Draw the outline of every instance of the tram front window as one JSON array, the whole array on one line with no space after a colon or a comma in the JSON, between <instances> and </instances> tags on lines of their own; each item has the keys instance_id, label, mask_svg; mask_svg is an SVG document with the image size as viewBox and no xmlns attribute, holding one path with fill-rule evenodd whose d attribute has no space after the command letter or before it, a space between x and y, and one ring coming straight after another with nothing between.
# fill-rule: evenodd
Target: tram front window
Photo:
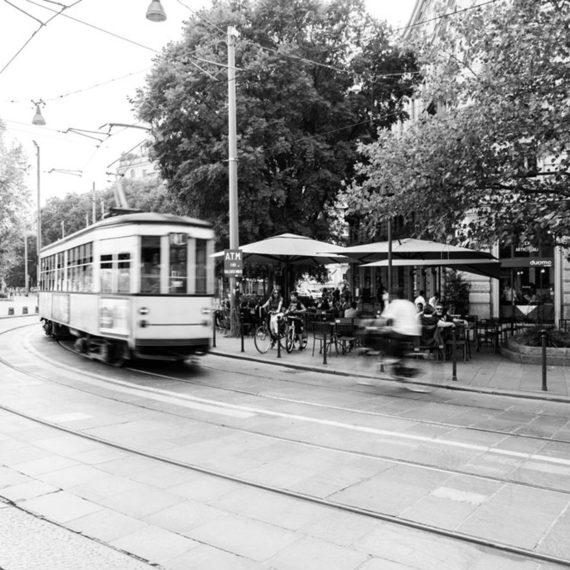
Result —
<instances>
[{"instance_id":1,"label":"tram front window","mask_svg":"<svg viewBox=\"0 0 570 570\"><path fill-rule=\"evenodd\" d=\"M169 294L183 294L187 292L187 276L188 272L187 267L187 249L188 247L187 234L177 233L173 233L169 235L170 260L169 279Z\"/></svg>"},{"instance_id":2,"label":"tram front window","mask_svg":"<svg viewBox=\"0 0 570 570\"><path fill-rule=\"evenodd\" d=\"M161 257L160 236L142 236L141 243L141 285L140 289L141 293L160 294L160 277Z\"/></svg>"}]
</instances>

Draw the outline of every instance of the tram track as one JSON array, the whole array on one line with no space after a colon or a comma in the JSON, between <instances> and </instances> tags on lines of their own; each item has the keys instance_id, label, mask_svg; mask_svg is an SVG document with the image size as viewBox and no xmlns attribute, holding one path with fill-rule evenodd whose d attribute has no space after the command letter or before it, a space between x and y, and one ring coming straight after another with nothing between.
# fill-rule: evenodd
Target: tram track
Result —
<instances>
[{"instance_id":1,"label":"tram track","mask_svg":"<svg viewBox=\"0 0 570 570\"><path fill-rule=\"evenodd\" d=\"M443 468L425 462L399 458L393 456L346 449L329 445L318 444L263 432L256 430L201 418L199 422L217 427L221 427L282 442L295 444L318 450L331 451L366 458L389 461L395 464L405 465L443 472L453 475L462 475L473 476L484 480L504 483L507 482L531 488L558 492L570 495L569 490L512 479L506 479L489 475L474 474L468 470ZM318 408L397 420L407 419L397 415L378 413L351 408L334 406L255 392L225 388L201 382L200 387L206 387L225 392L232 392ZM135 404L119 397L112 397L96 393L92 390L29 372L0 358L0 362L19 372L37 379L58 384L77 391L129 405L181 418L188 418L184 414L157 408L152 405L143 405L139 402ZM484 433L522 440L533 440L546 443L559 443L565 445L570 445L569 441L496 430L488 430L461 425L414 419L416 423ZM507 457L511 455L524 455L529 459L544 460L556 464L556 459L535 454L520 454L495 449L491 447L468 444L467 448L477 450L494 452ZM129 368L128 370L141 374L156 376L172 381L196 386L195 382L188 381L174 376L160 375L139 369ZM94 373L88 373L91 378L108 384L108 378ZM211 400L197 398L197 401L207 404L215 403ZM411 440L422 441L422 436L409 436ZM562 465L570 464L570 460L560 460ZM67 348L76 355L84 357L82 354ZM381 430L377 430L380 435L387 435ZM310 421L310 415L302 418ZM134 389L141 387L133 384ZM270 415L276 415L269 412L264 412ZM65 367L73 372L73 368ZM180 395L172 393L175 397ZM433 442L438 443L437 439Z\"/></svg>"},{"instance_id":2,"label":"tram track","mask_svg":"<svg viewBox=\"0 0 570 570\"><path fill-rule=\"evenodd\" d=\"M497 542L415 521L338 502L250 480L239 476L194 464L177 460L113 441L56 423L1 404L0 409L6 412L48 427L138 456L252 487L348 513L356 514L449 538L540 561L570 566L570 561L546 554L519 547ZM386 460L396 463L440 471L450 474L468 475L486 480L505 483L505 479L484 475L474 475L468 471L436 467L432 465L375 454L371 454L271 435L254 430L224 425L224 427L273 439L317 449L360 456L369 458ZM60 383L53 379L29 372L0 358L3 364L22 374L45 381ZM534 485L515 481L516 484L569 494L570 492L541 485ZM64 386L104 398L105 396L61 382ZM119 398L111 398L124 404L145 408L138 403L126 402ZM267 397L256 392L234 390L241 393L262 397ZM401 418L394 416L372 412L359 412L386 417ZM220 427L220 423L201 419L198 421ZM516 435L508 432L490 431L494 433L512 437ZM179 377L167 377L170 381L182 382ZM425 422L435 425L443 425L436 422ZM533 435L529 438L544 440ZM296 402L295 398L284 400ZM358 413L356 409L346 409ZM273 398L283 400L282 396ZM99 375L90 373L94 378ZM162 409L161 413L170 414ZM325 406L334 410L334 406ZM209 385L210 388L221 388ZM547 439L549 442L557 440ZM154 410L152 406L147 408Z\"/></svg>"},{"instance_id":3,"label":"tram track","mask_svg":"<svg viewBox=\"0 0 570 570\"><path fill-rule=\"evenodd\" d=\"M13 409L0 403L0 410L35 423L121 451L165 464L186 469L206 475L233 482L293 499L307 502L346 513L358 515L447 538L538 561L570 567L570 561L554 556L537 552L531 550L481 538L456 531L451 531L438 527L387 514L336 502L314 496L253 481L237 476L151 453L66 427L54 422Z\"/></svg>"}]
</instances>

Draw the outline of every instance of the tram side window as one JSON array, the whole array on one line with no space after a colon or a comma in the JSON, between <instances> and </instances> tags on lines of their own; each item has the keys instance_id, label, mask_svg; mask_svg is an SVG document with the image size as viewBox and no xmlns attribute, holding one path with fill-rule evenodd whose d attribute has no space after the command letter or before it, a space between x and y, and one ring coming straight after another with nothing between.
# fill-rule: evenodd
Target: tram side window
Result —
<instances>
[{"instance_id":1,"label":"tram side window","mask_svg":"<svg viewBox=\"0 0 570 570\"><path fill-rule=\"evenodd\" d=\"M100 293L112 293L112 280L113 270L112 255L107 254L105 255L101 255L100 268Z\"/></svg>"},{"instance_id":2,"label":"tram side window","mask_svg":"<svg viewBox=\"0 0 570 570\"><path fill-rule=\"evenodd\" d=\"M208 240L196 239L196 254L195 258L196 262L196 285L195 290L196 294L207 294L207 248Z\"/></svg>"},{"instance_id":3,"label":"tram side window","mask_svg":"<svg viewBox=\"0 0 570 570\"><path fill-rule=\"evenodd\" d=\"M118 293L130 293L130 278L131 262L130 253L118 253Z\"/></svg>"},{"instance_id":4,"label":"tram side window","mask_svg":"<svg viewBox=\"0 0 570 570\"><path fill-rule=\"evenodd\" d=\"M160 236L141 236L141 280L140 289L141 293L147 293L156 294L160 293L160 275L161 259Z\"/></svg>"},{"instance_id":5,"label":"tram side window","mask_svg":"<svg viewBox=\"0 0 570 570\"><path fill-rule=\"evenodd\" d=\"M187 277L188 273L187 264L187 249L188 245L187 234L177 233L169 234L170 259L169 280L169 294L183 294L187 292Z\"/></svg>"}]
</instances>

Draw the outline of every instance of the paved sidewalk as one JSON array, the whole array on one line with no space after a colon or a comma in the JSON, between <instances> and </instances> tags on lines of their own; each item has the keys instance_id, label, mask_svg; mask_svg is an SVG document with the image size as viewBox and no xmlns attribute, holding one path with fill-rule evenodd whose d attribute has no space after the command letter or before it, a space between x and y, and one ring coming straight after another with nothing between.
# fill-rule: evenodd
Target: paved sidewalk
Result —
<instances>
[{"instance_id":1,"label":"paved sidewalk","mask_svg":"<svg viewBox=\"0 0 570 570\"><path fill-rule=\"evenodd\" d=\"M492 393L544 400L562 401L570 403L570 367L560 366L547 366L547 391L542 391L542 366L516 363L501 355L482 347L479 353L472 349L472 358L466 362L459 358L456 365L457 382L452 380L453 366L451 361L441 362L427 361L427 365L422 365L425 369L425 376L414 382L421 383L442 385L450 389ZM303 351L295 350L289 354L283 350L279 359L277 349L271 349L265 354L260 354L256 349L252 337L245 337L242 350L241 338L233 338L216 335L216 346L211 353L232 357L258 361L300 369L339 374L355 377L368 378L377 378L382 375L374 358L351 353L337 355L334 349L327 356L325 364L317 342L314 357L312 353L312 337L308 338L308 347Z\"/></svg>"},{"instance_id":2,"label":"paved sidewalk","mask_svg":"<svg viewBox=\"0 0 570 570\"><path fill-rule=\"evenodd\" d=\"M32 315L36 313L38 302L36 294L31 294L28 296L21 295L10 298L0 298L0 318L27 315Z\"/></svg>"}]
</instances>

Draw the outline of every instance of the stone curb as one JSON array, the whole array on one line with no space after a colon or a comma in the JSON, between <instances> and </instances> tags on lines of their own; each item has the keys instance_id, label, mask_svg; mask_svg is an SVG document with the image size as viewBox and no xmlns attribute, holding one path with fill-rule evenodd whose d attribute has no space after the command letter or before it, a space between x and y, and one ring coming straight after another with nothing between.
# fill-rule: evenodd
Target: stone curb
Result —
<instances>
[{"instance_id":1,"label":"stone curb","mask_svg":"<svg viewBox=\"0 0 570 570\"><path fill-rule=\"evenodd\" d=\"M570 397L545 393L517 392L492 388L477 387L461 385L460 381L443 384L437 384L417 381L410 383L420 386L427 386L451 390L518 398L563 403L570 403ZM247 355L240 353L238 354L213 348L208 353L223 357L245 360L295 369L319 373L327 373L347 377L351 377L369 379L378 379L378 376L369 375L346 370L330 369L323 366L309 365L288 362L284 361L268 360ZM386 377L381 379L399 385L398 381Z\"/></svg>"}]
</instances>

